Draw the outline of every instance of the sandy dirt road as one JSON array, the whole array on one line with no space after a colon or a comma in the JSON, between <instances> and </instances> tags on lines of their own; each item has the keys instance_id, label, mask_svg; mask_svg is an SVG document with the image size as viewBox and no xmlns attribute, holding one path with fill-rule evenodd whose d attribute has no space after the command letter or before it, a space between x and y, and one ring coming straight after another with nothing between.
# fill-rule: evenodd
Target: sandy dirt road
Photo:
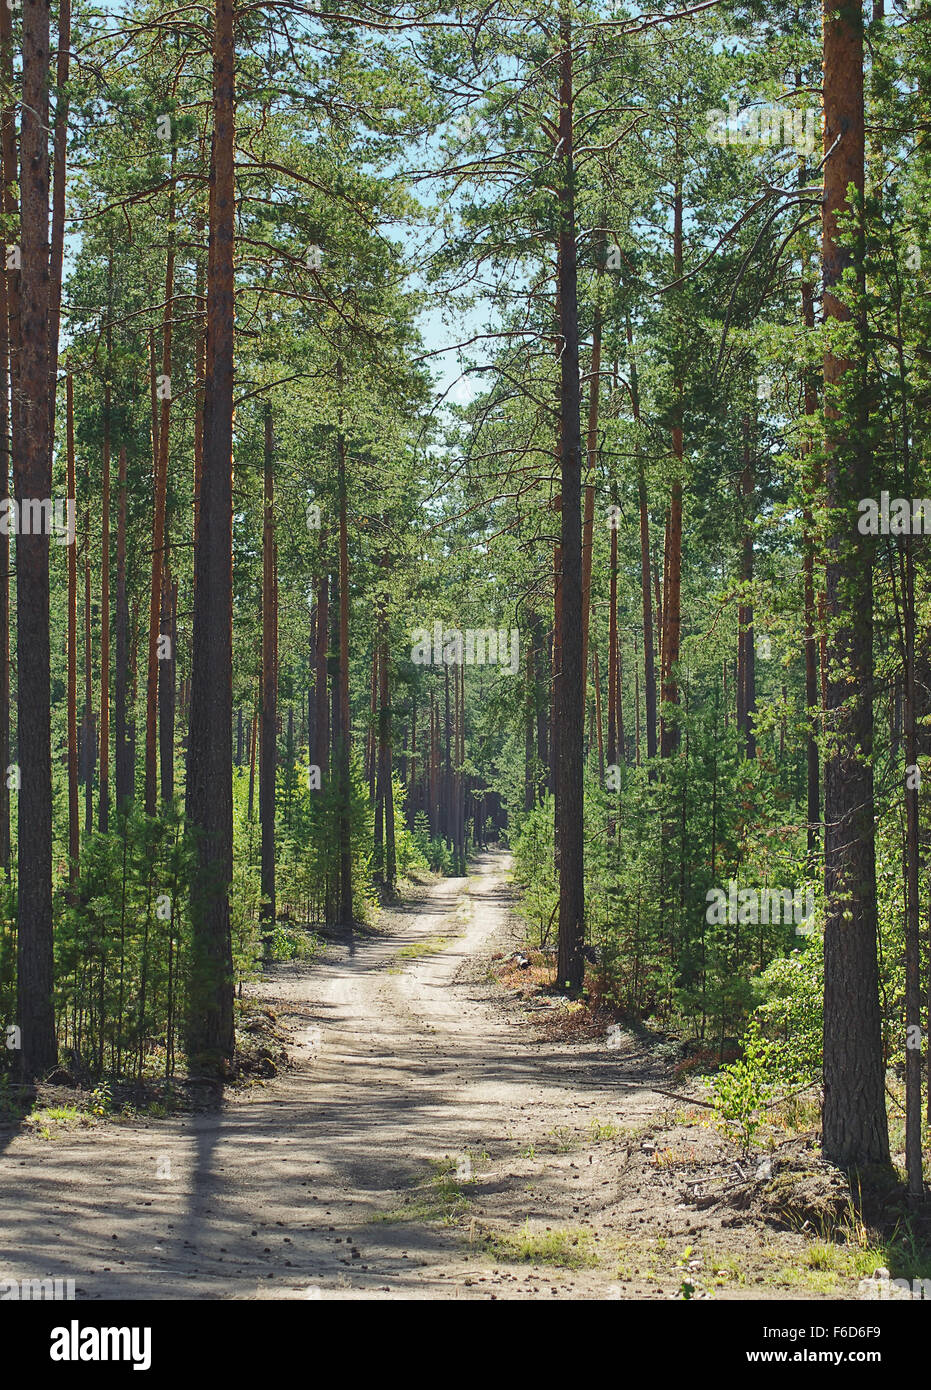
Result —
<instances>
[{"instance_id":1,"label":"sandy dirt road","mask_svg":"<svg viewBox=\"0 0 931 1390\"><path fill-rule=\"evenodd\" d=\"M618 1285L619 1251L634 1233L643 1242L654 1233L660 1200L666 1205L664 1232L688 1238L693 1216L665 1172L643 1164L655 1193L623 1178L632 1158L643 1160L639 1138L674 1105L650 1084L670 1084L656 1056L630 1038L621 1049L547 1042L518 1009L505 1007L486 977L492 951L510 948L508 856L489 852L473 864L469 879L443 879L389 917L385 929L328 951L325 960L277 967L254 991L290 1031L295 1067L261 1086L229 1093L219 1111L52 1130L50 1137L15 1129L0 1131L0 1278L73 1277L79 1299L430 1298L671 1296L683 1276L671 1253L655 1272ZM600 1256L576 1269L510 1258L522 1236L573 1242L576 1234ZM503 1233L509 1247L486 1245L488 1233Z\"/></svg>"}]
</instances>

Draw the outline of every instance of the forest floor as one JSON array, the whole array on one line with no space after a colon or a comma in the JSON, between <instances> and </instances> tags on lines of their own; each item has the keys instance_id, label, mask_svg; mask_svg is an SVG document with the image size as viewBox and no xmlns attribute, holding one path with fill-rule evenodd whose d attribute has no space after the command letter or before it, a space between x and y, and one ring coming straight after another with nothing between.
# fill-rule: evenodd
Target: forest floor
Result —
<instances>
[{"instance_id":1,"label":"forest floor","mask_svg":"<svg viewBox=\"0 0 931 1390\"><path fill-rule=\"evenodd\" d=\"M330 941L320 958L274 966L252 990L256 1015L272 1020L289 1059L274 1076L229 1090L216 1108L158 1118L144 1113L101 1119L53 1108L0 1130L0 1278L74 1277L78 1298L819 1298L856 1298L878 1255L849 1228L847 1242L824 1239L817 1211L840 1218L848 1197L843 1184L798 1137L748 1161L710 1125L700 1085L674 1079L668 1045L616 1027L605 1037L572 1037L566 1003L539 990L505 986L519 938L503 851L479 856L468 879L442 879L379 919L377 929Z\"/></svg>"}]
</instances>

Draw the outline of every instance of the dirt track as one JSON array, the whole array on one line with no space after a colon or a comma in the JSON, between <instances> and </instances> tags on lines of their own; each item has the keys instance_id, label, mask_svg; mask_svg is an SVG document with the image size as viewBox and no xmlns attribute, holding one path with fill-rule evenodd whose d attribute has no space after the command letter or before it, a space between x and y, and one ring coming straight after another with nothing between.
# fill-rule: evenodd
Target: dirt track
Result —
<instances>
[{"instance_id":1,"label":"dirt track","mask_svg":"<svg viewBox=\"0 0 931 1390\"><path fill-rule=\"evenodd\" d=\"M645 1182L631 1181L631 1168L654 1152L640 1137L670 1117L675 1104L650 1087L670 1084L657 1057L628 1038L621 1049L546 1042L517 1008L505 1008L486 979L491 951L509 948L507 856L481 856L469 879L445 879L389 918L386 928L309 964L278 967L256 991L292 1033L295 1068L252 1090L232 1093L217 1112L56 1130L46 1139L31 1132L0 1131L0 1278L74 1277L79 1298L393 1298L670 1296L691 1273L678 1256L694 1221L675 1183L651 1164ZM519 1263L513 1242L527 1236L599 1257L591 1268ZM644 1250L658 1232L682 1232L681 1243L624 1275L619 1253L635 1234ZM503 1235L506 1245L483 1246L489 1232Z\"/></svg>"}]
</instances>

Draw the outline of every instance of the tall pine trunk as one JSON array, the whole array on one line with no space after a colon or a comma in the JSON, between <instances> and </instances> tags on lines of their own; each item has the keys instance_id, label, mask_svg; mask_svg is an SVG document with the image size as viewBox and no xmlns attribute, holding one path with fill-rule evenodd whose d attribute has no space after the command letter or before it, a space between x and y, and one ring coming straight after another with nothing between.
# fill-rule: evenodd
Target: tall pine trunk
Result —
<instances>
[{"instance_id":1,"label":"tall pine trunk","mask_svg":"<svg viewBox=\"0 0 931 1390\"><path fill-rule=\"evenodd\" d=\"M872 549L857 527L857 503L873 492L864 428L866 369L863 309L858 306L856 328L861 336L854 361L827 350L824 365L829 523L826 601L830 630L826 710L829 744L825 773L825 927L823 1152L828 1159L844 1165L888 1162L889 1152L878 983L873 776ZM839 0L824 0L824 175L823 242L824 313L827 324L851 321L851 309L836 296L845 270L853 266L859 287L863 288L862 227L857 229L855 249L841 244L841 219L849 212L848 185L861 198L864 190L863 15Z\"/></svg>"},{"instance_id":2,"label":"tall pine trunk","mask_svg":"<svg viewBox=\"0 0 931 1390\"><path fill-rule=\"evenodd\" d=\"M0 496L10 496L10 461L18 445L20 392L18 383L21 330L21 271L7 261L7 249L5 245L2 272L5 301L3 307L3 330L5 350L2 357L4 413L9 399L7 423L0 421L3 437L0 446ZM10 757L10 536L5 532L0 538L0 865L9 877L11 865L10 797L7 773ZM17 184L16 111L14 88L12 13L9 6L3 4L0 8L0 75L5 95L0 117L0 163L2 167L2 208L9 225L14 226L18 210Z\"/></svg>"},{"instance_id":3,"label":"tall pine trunk","mask_svg":"<svg viewBox=\"0 0 931 1390\"><path fill-rule=\"evenodd\" d=\"M585 919L583 825L583 732L581 474L581 442L575 193L573 57L571 23L564 12L560 27L559 84L559 280L561 472L561 556L559 630L560 663L556 680L554 739L557 747L555 833L558 848L559 894L557 978L559 986L574 990L583 985Z\"/></svg>"},{"instance_id":4,"label":"tall pine trunk","mask_svg":"<svg viewBox=\"0 0 931 1390\"><path fill-rule=\"evenodd\" d=\"M21 1032L20 1068L24 1079L31 1080L55 1065L57 1050L53 998L51 729L50 724L49 535L44 525L36 527L33 507L27 509L33 520L26 535L23 504L51 498L51 442L49 424L49 159L48 148L50 29L48 0L26 0L23 11L21 164L22 337L19 372L21 433L14 441L14 490L20 521L16 547L17 574L18 752L21 780L18 802L17 1018Z\"/></svg>"},{"instance_id":5,"label":"tall pine trunk","mask_svg":"<svg viewBox=\"0 0 931 1390\"><path fill-rule=\"evenodd\" d=\"M187 813L196 835L199 864L192 887L192 971L187 1039L190 1058L207 1068L221 1070L234 1054L233 975L230 927L229 889L232 878L232 476L235 176L234 172L234 16L232 0L216 0L213 41L213 133L210 187L203 461L196 551L187 784Z\"/></svg>"}]
</instances>

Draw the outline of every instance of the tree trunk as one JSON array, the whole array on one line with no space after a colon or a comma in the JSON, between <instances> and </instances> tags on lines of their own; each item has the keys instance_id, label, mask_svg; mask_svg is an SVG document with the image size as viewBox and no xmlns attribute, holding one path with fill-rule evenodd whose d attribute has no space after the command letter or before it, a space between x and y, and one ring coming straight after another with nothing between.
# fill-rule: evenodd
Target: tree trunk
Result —
<instances>
[{"instance_id":1,"label":"tree trunk","mask_svg":"<svg viewBox=\"0 0 931 1390\"><path fill-rule=\"evenodd\" d=\"M587 442L587 459L588 481L585 488L582 548L582 623L583 710L585 706L591 612L591 593L594 517L595 474L597 465L602 326L600 307L596 305L594 316Z\"/></svg>"},{"instance_id":2,"label":"tree trunk","mask_svg":"<svg viewBox=\"0 0 931 1390\"><path fill-rule=\"evenodd\" d=\"M817 737L817 727L821 708L817 664L816 613L814 576L816 539L814 534L813 501L822 480L811 469L811 476L805 478L806 504L803 511L804 537L803 571L804 575L804 634L806 710L807 720L806 752L807 774L807 850L812 871L815 866L820 835L820 758ZM807 330L814 331L814 285L806 279L802 286L803 321ZM817 394L812 374L806 370L803 382L805 415L814 416L818 407ZM803 447L806 456L810 458L814 451L813 441L806 441Z\"/></svg>"},{"instance_id":3,"label":"tree trunk","mask_svg":"<svg viewBox=\"0 0 931 1390\"><path fill-rule=\"evenodd\" d=\"M644 671L647 756L652 759L657 755L657 690L655 669L653 603L651 591L649 517L643 450L637 448L637 476L641 555L641 588L644 646ZM640 425L640 406L638 372L634 354L631 328L628 316L626 323L626 333L630 358L631 397L635 424Z\"/></svg>"},{"instance_id":4,"label":"tree trunk","mask_svg":"<svg viewBox=\"0 0 931 1390\"><path fill-rule=\"evenodd\" d=\"M260 704L261 681L259 681L258 690L253 711L253 715L249 725L250 759L250 768L247 813L247 818L250 823L253 821L257 744Z\"/></svg>"},{"instance_id":5,"label":"tree trunk","mask_svg":"<svg viewBox=\"0 0 931 1390\"><path fill-rule=\"evenodd\" d=\"M155 816L157 807L157 717L159 650L162 579L165 557L166 503L170 415L175 245L173 228L174 212L174 154L172 154L172 180L169 197L169 224L163 323L160 417L156 435L153 415L153 439L155 458L154 513L150 584L149 638L147 678L145 787L145 808L148 815ZM223 337L229 335L230 371L232 358L232 326L223 325ZM221 8L231 5L232 0L217 0L217 25L219 29ZM211 245L216 262L216 230L212 224ZM211 184L212 205L219 202L220 195ZM214 102L215 120L219 123L216 93ZM214 163L217 157L215 129L214 142ZM232 253L230 249L230 274L232 274ZM233 195L232 188L229 193L231 207ZM195 562L195 579L199 565ZM207 407L205 402L205 432Z\"/></svg>"},{"instance_id":6,"label":"tree trunk","mask_svg":"<svg viewBox=\"0 0 931 1390\"><path fill-rule=\"evenodd\" d=\"M203 1066L221 1071L234 1054L233 979L228 892L232 874L232 501L234 265L234 17L232 0L216 0L213 42L213 145L211 158L203 469L196 554L187 789L187 814L197 834L200 869L195 875L192 909L193 990L188 1031L189 1055Z\"/></svg>"},{"instance_id":7,"label":"tree trunk","mask_svg":"<svg viewBox=\"0 0 931 1390\"><path fill-rule=\"evenodd\" d=\"M379 654L378 768L380 791L376 796L382 807L384 827L382 869L382 880L388 893L394 895L396 879L396 856L393 817L391 706L388 661L387 621L383 612L380 623Z\"/></svg>"},{"instance_id":8,"label":"tree trunk","mask_svg":"<svg viewBox=\"0 0 931 1390\"><path fill-rule=\"evenodd\" d=\"M352 862L350 832L350 706L349 683L349 574L348 551L348 503L344 439L341 430L338 436L339 550L339 739L337 757L340 781L339 849L340 860L339 881L339 922L343 925L351 925L353 918ZM342 384L341 363L337 370L340 388Z\"/></svg>"},{"instance_id":9,"label":"tree trunk","mask_svg":"<svg viewBox=\"0 0 931 1390\"><path fill-rule=\"evenodd\" d=\"M105 409L102 472L102 544L101 567L101 662L100 685L100 748L99 809L98 822L101 833L108 833L110 792L109 779L110 663L109 547L110 530L110 354L108 349L107 360L108 379L105 389Z\"/></svg>"},{"instance_id":10,"label":"tree trunk","mask_svg":"<svg viewBox=\"0 0 931 1390\"><path fill-rule=\"evenodd\" d=\"M315 753L312 760L321 770L321 778L329 769L329 709L327 689L327 657L329 622L329 576L324 568L318 584L315 688Z\"/></svg>"},{"instance_id":11,"label":"tree trunk","mask_svg":"<svg viewBox=\"0 0 931 1390\"><path fill-rule=\"evenodd\" d=\"M130 748L127 725L127 693L129 670L129 616L126 581L126 516L127 500L126 477L127 464L125 448L121 448L119 463L119 502L117 542L116 652L115 691L115 792L117 812L125 811L132 801L132 773Z\"/></svg>"},{"instance_id":12,"label":"tree trunk","mask_svg":"<svg viewBox=\"0 0 931 1390\"><path fill-rule=\"evenodd\" d=\"M747 759L755 758L756 751L754 723L756 707L755 660L755 640L751 591L754 571L754 558L752 528L755 485L749 418L743 417L743 466L740 489L743 526L741 578L742 582L742 594L738 615L738 713L737 726L744 739L744 752Z\"/></svg>"},{"instance_id":13,"label":"tree trunk","mask_svg":"<svg viewBox=\"0 0 931 1390\"><path fill-rule=\"evenodd\" d=\"M681 380L674 382L675 401L672 446L675 472L668 515L666 557L666 580L663 596L662 688L661 753L663 757L670 757L679 746L679 727L672 717L672 708L680 703L676 668L679 660L681 615L683 420L683 388ZM677 182L674 193L673 257L675 280L681 278L683 263L683 202L681 184Z\"/></svg>"},{"instance_id":14,"label":"tree trunk","mask_svg":"<svg viewBox=\"0 0 931 1390\"><path fill-rule=\"evenodd\" d=\"M275 859L275 817L276 811L278 640L276 528L274 494L274 453L273 424L270 406L266 405L265 417L262 629L262 691L259 760L259 815L261 827L261 919L274 923L276 914Z\"/></svg>"},{"instance_id":15,"label":"tree trunk","mask_svg":"<svg viewBox=\"0 0 931 1390\"><path fill-rule=\"evenodd\" d=\"M21 270L8 266L5 247L2 274L5 302L2 307L4 343L2 362L4 415L8 409L6 384L9 379L9 412L6 423L0 422L2 441L0 445L0 496L9 497L11 455L17 452L17 437L20 430L19 405L21 394L19 386L21 327ZM10 759L10 535L4 533L0 538L0 707L0 864L8 876L11 868L10 791L6 777ZM12 13L8 5L0 7L0 77L6 97L0 113L0 155L2 159L2 208L10 228L15 224L18 211L17 185L16 108L13 98L14 91Z\"/></svg>"},{"instance_id":16,"label":"tree trunk","mask_svg":"<svg viewBox=\"0 0 931 1390\"><path fill-rule=\"evenodd\" d=\"M556 832L559 866L559 908L557 982L561 987L576 990L583 984L585 919L583 823L583 722L581 510L581 445L575 201L575 164L573 144L573 53L570 21L564 14L560 27L559 82L560 221L559 242L561 479L561 561L559 635L560 663L556 687L557 764L556 769Z\"/></svg>"},{"instance_id":17,"label":"tree trunk","mask_svg":"<svg viewBox=\"0 0 931 1390\"><path fill-rule=\"evenodd\" d=\"M69 882L74 886L79 874L80 836L78 783L77 705L77 562L76 541L68 546L68 616L67 663L68 782L69 832ZM76 493L73 388L72 375L68 373L66 385L66 418L67 496L73 508ZM0 767L5 766L5 760L1 760ZM6 591L5 583L0 594ZM119 642L117 660L119 667Z\"/></svg>"},{"instance_id":18,"label":"tree trunk","mask_svg":"<svg viewBox=\"0 0 931 1390\"><path fill-rule=\"evenodd\" d=\"M855 524L858 500L871 495L872 483L861 418L845 423L841 417L851 412L842 388L852 385L859 402L855 416L865 414L865 352L862 345L854 362L827 351L824 362L827 451L827 501L831 517L828 550L826 601L831 634L827 686L827 716L830 747L825 776L825 932L823 1153L838 1164L887 1163L889 1156L877 967L877 924L872 757L872 700L873 694L871 546ZM852 311L836 297L845 268L852 265L863 290L862 227L854 251L839 242L839 218L848 211L848 184L862 197L864 188L863 17L838 0L824 0L824 146L826 154L823 213L824 314L827 321L850 321ZM862 310L858 309L859 328L864 329Z\"/></svg>"},{"instance_id":19,"label":"tree trunk","mask_svg":"<svg viewBox=\"0 0 931 1390\"><path fill-rule=\"evenodd\" d=\"M14 490L20 521L16 547L17 581L17 646L18 762L23 774L18 799L18 886L17 945L18 1021L21 1032L20 1070L24 1080L31 1080L55 1065L57 1048L53 1000L51 731L50 724L49 535L44 526L24 526L22 503L51 497L51 441L49 427L49 161L48 157L50 25L48 0L27 0L23 10L21 159L22 215L21 219L22 331L19 411L23 429L14 442Z\"/></svg>"},{"instance_id":20,"label":"tree trunk","mask_svg":"<svg viewBox=\"0 0 931 1390\"><path fill-rule=\"evenodd\" d=\"M49 421L50 437L54 440L64 246L67 146L69 101L65 89L69 79L71 30L71 0L59 0L58 17L58 39L55 113L53 147L52 207L50 261L49 337Z\"/></svg>"},{"instance_id":21,"label":"tree trunk","mask_svg":"<svg viewBox=\"0 0 931 1390\"><path fill-rule=\"evenodd\" d=\"M174 796L174 756L175 704L177 580L172 581L168 548L166 544L164 565L162 570L161 631L163 639L167 638L167 654L158 662L159 746L161 797L163 804L170 805Z\"/></svg>"}]
</instances>

